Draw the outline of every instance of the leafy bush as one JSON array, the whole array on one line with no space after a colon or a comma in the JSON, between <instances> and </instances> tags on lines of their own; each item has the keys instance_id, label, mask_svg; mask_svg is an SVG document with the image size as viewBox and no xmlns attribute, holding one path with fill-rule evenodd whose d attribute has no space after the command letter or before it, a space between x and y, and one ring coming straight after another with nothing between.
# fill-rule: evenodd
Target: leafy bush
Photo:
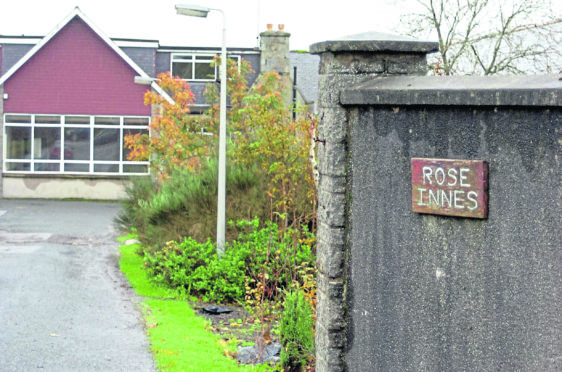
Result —
<instances>
[{"instance_id":1,"label":"leafy bush","mask_svg":"<svg viewBox=\"0 0 562 372\"><path fill-rule=\"evenodd\" d=\"M307 361L314 354L314 326L311 307L304 294L298 287L287 294L285 301L285 308L281 319L280 330L282 348L281 355L281 363L285 371L303 371Z\"/></svg>"},{"instance_id":2,"label":"leafy bush","mask_svg":"<svg viewBox=\"0 0 562 372\"><path fill-rule=\"evenodd\" d=\"M282 289L290 286L293 281L298 281L297 267L313 266L315 259L310 245L293 241L290 234L280 234L277 224L269 223L263 228L259 229L259 221L257 218L250 222L241 222L237 225L242 229L249 229L250 233L241 233L238 239L229 244L222 258L218 259L214 245L210 241L199 243L189 237L181 243L168 242L163 249L145 253L145 263L149 273L155 280L179 291L211 302L244 302L248 278L257 278L259 273L265 278L266 298L273 299L280 295Z\"/></svg>"}]
</instances>

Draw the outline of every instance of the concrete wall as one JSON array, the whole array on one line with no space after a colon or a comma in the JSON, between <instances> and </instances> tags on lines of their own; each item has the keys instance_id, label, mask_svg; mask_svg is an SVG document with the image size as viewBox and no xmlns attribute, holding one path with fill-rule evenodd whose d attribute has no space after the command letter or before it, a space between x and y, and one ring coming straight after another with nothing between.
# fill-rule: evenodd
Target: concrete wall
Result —
<instances>
[{"instance_id":1,"label":"concrete wall","mask_svg":"<svg viewBox=\"0 0 562 372\"><path fill-rule=\"evenodd\" d=\"M388 60L379 61L387 53L379 41L343 41L315 44L313 50L321 54L320 117L320 162L318 253L317 371L421 371L491 370L554 371L562 370L562 298L562 240L559 227L562 211L560 159L562 122L562 83L557 76L535 77L457 78L393 75ZM415 157L484 160L489 164L489 215L485 220L412 213L410 159ZM396 62L395 70L416 72L407 66L420 66L420 45L406 39L393 47L404 53ZM364 75L385 66L388 72L379 77Z\"/></svg>"},{"instance_id":2,"label":"concrete wall","mask_svg":"<svg viewBox=\"0 0 562 372\"><path fill-rule=\"evenodd\" d=\"M98 200L120 200L126 198L125 188L127 180L123 179L78 178L53 178L32 176L20 177L8 177L4 176L2 184L3 193L2 197L7 198L36 198L40 199L79 198Z\"/></svg>"}]
</instances>

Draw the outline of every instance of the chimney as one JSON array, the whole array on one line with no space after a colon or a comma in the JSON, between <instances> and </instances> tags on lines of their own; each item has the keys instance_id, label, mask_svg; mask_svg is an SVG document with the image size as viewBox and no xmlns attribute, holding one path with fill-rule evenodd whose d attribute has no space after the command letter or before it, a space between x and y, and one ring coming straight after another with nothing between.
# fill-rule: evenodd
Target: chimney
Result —
<instances>
[{"instance_id":1,"label":"chimney","mask_svg":"<svg viewBox=\"0 0 562 372\"><path fill-rule=\"evenodd\" d=\"M260 33L260 46L261 54L260 69L262 73L270 71L278 72L281 76L290 77L290 53L289 45L290 33L284 31L284 25L279 23L277 31L272 30L273 27L268 24L268 30Z\"/></svg>"}]
</instances>

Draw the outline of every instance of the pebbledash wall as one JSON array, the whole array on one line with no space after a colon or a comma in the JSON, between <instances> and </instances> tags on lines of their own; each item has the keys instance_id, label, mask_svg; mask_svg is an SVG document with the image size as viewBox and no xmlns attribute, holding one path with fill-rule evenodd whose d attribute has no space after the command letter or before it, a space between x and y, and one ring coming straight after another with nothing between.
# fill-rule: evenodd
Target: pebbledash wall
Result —
<instances>
[{"instance_id":1,"label":"pebbledash wall","mask_svg":"<svg viewBox=\"0 0 562 372\"><path fill-rule=\"evenodd\" d=\"M493 370L562 371L562 294L561 173L560 169L562 84L558 76L491 77L425 77L427 53L436 51L438 45L379 34L362 34L345 39L314 44L310 51L320 55L319 124L319 162L318 297L316 337L317 371L428 371ZM488 217L483 219L463 218L412 212L412 158L480 160L488 162Z\"/></svg>"}]
</instances>

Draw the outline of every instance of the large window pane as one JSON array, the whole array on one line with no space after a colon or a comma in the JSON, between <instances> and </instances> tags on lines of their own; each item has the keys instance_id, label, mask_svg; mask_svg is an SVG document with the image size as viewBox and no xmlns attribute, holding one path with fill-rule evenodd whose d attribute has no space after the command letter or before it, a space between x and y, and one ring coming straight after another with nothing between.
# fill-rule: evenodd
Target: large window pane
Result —
<instances>
[{"instance_id":1,"label":"large window pane","mask_svg":"<svg viewBox=\"0 0 562 372\"><path fill-rule=\"evenodd\" d=\"M6 129L6 138L7 150L6 148L7 159L31 159L31 127L10 127L9 125Z\"/></svg>"},{"instance_id":2,"label":"large window pane","mask_svg":"<svg viewBox=\"0 0 562 372\"><path fill-rule=\"evenodd\" d=\"M172 74L173 76L177 76L183 79L189 80L193 79L192 68L192 63L176 62L175 61L172 65Z\"/></svg>"},{"instance_id":3,"label":"large window pane","mask_svg":"<svg viewBox=\"0 0 562 372\"><path fill-rule=\"evenodd\" d=\"M64 129L64 153L65 159L70 160L90 160L90 128L68 127Z\"/></svg>"},{"instance_id":4,"label":"large window pane","mask_svg":"<svg viewBox=\"0 0 562 372\"><path fill-rule=\"evenodd\" d=\"M61 147L60 137L61 131L59 127L48 128L40 127L36 127L34 131L34 159L60 159L60 151Z\"/></svg>"},{"instance_id":5,"label":"large window pane","mask_svg":"<svg viewBox=\"0 0 562 372\"><path fill-rule=\"evenodd\" d=\"M123 134L124 138L127 136L134 136L136 135L143 136L143 142L149 143L148 142L149 131L146 129L124 129L124 133ZM133 159L129 159L129 155L132 151L124 145L123 146L123 159L124 161L128 160L132 160ZM147 158L143 159L135 159L137 160L142 161L146 161L149 159ZM125 143L125 140L122 142Z\"/></svg>"},{"instance_id":6,"label":"large window pane","mask_svg":"<svg viewBox=\"0 0 562 372\"><path fill-rule=\"evenodd\" d=\"M210 62L206 63L196 63L195 66L195 79L200 80L205 80L209 79L214 80L215 78L215 70L214 66L212 66Z\"/></svg>"},{"instance_id":7,"label":"large window pane","mask_svg":"<svg viewBox=\"0 0 562 372\"><path fill-rule=\"evenodd\" d=\"M120 161L120 129L115 129L99 128L94 130L94 160L105 160Z\"/></svg>"}]
</instances>

